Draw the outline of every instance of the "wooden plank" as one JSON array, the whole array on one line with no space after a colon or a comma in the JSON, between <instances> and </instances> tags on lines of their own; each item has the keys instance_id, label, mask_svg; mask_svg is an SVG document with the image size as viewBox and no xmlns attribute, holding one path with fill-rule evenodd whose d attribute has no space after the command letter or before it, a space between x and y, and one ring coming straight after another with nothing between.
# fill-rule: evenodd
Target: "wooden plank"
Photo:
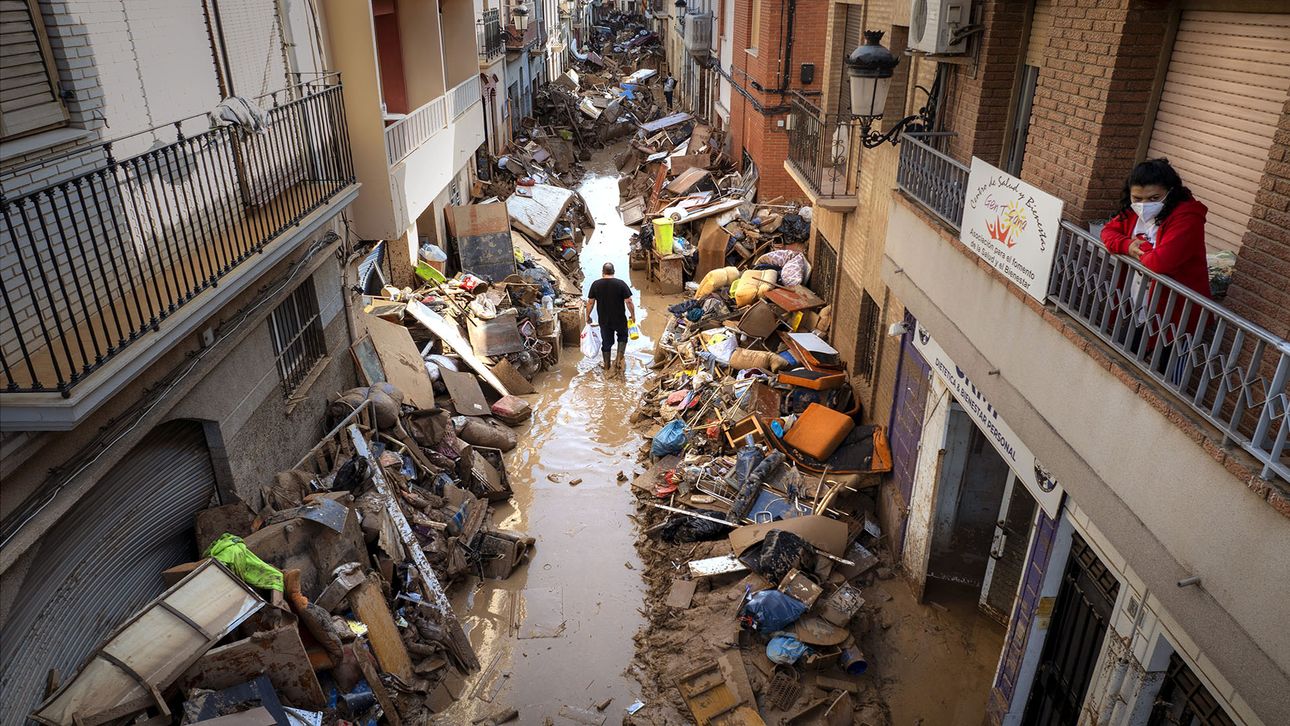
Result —
<instances>
[{"instance_id":1,"label":"wooden plank","mask_svg":"<svg viewBox=\"0 0 1290 726\"><path fill-rule=\"evenodd\" d=\"M725 267L726 253L729 235L715 218L709 218L703 224L698 242L699 259L696 267L695 278L701 280L709 271Z\"/></svg>"},{"instance_id":2,"label":"wooden plank","mask_svg":"<svg viewBox=\"0 0 1290 726\"><path fill-rule=\"evenodd\" d=\"M454 371L444 368L439 371L455 409L458 414L469 416L488 416L491 411L476 377L472 374Z\"/></svg>"},{"instance_id":3,"label":"wooden plank","mask_svg":"<svg viewBox=\"0 0 1290 726\"><path fill-rule=\"evenodd\" d=\"M369 574L368 579L349 592L348 597L355 614L368 628L367 636L383 671L393 674L405 682L411 682L414 676L413 666L396 624L385 600L379 580L375 574Z\"/></svg>"},{"instance_id":4,"label":"wooden plank","mask_svg":"<svg viewBox=\"0 0 1290 726\"><path fill-rule=\"evenodd\" d=\"M249 637L212 649L188 669L178 681L181 691L196 687L218 690L231 687L254 679L261 674L268 676L274 690L300 708L325 708L326 702L325 695L311 665L296 625L290 624L268 631L260 631Z\"/></svg>"},{"instance_id":5,"label":"wooden plank","mask_svg":"<svg viewBox=\"0 0 1290 726\"><path fill-rule=\"evenodd\" d=\"M459 262L462 269L497 283L515 272L515 262L510 233L511 229L506 205L499 203L447 207L445 211L449 231L455 239Z\"/></svg>"},{"instance_id":6,"label":"wooden plank","mask_svg":"<svg viewBox=\"0 0 1290 726\"><path fill-rule=\"evenodd\" d=\"M381 681L371 660L371 656L360 642L354 649L360 670L381 707L385 717L392 726L401 726L401 721L398 710Z\"/></svg>"},{"instance_id":7,"label":"wooden plank","mask_svg":"<svg viewBox=\"0 0 1290 726\"><path fill-rule=\"evenodd\" d=\"M433 311L417 300L413 300L408 303L406 310L413 317L451 347L484 381L488 383L501 395L509 395L510 391L475 354L471 345L461 334L456 325Z\"/></svg>"},{"instance_id":8,"label":"wooden plank","mask_svg":"<svg viewBox=\"0 0 1290 726\"><path fill-rule=\"evenodd\" d=\"M525 395L532 394L537 391L530 382L524 378L509 360L501 357L492 367L492 371L514 395Z\"/></svg>"},{"instance_id":9,"label":"wooden plank","mask_svg":"<svg viewBox=\"0 0 1290 726\"><path fill-rule=\"evenodd\" d=\"M718 665L727 686L742 703L755 707L757 703L746 669L741 651L736 650L722 655L718 660Z\"/></svg>"},{"instance_id":10,"label":"wooden plank","mask_svg":"<svg viewBox=\"0 0 1290 726\"><path fill-rule=\"evenodd\" d=\"M664 604L669 607L684 609L689 608L698 583L696 580L686 580L673 578L669 592Z\"/></svg>"},{"instance_id":11,"label":"wooden plank","mask_svg":"<svg viewBox=\"0 0 1290 726\"><path fill-rule=\"evenodd\" d=\"M385 380L392 384L402 392L406 401L420 409L430 409L435 407L432 384L424 362L407 329L401 325L389 322L374 316L367 316L368 328L374 348L385 372Z\"/></svg>"}]
</instances>

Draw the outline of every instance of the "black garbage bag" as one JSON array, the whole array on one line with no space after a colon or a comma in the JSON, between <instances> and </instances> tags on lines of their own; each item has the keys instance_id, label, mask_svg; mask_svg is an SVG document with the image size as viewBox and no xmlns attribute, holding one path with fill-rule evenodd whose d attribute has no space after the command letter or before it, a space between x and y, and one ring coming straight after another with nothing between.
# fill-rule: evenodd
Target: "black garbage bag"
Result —
<instances>
[{"instance_id":1,"label":"black garbage bag","mask_svg":"<svg viewBox=\"0 0 1290 726\"><path fill-rule=\"evenodd\" d=\"M670 516L660 531L661 538L668 543L674 544L716 540L726 537L729 533L733 525L729 525L680 514ZM695 513L724 520L726 516L723 512L710 510L698 509Z\"/></svg>"},{"instance_id":2,"label":"black garbage bag","mask_svg":"<svg viewBox=\"0 0 1290 726\"><path fill-rule=\"evenodd\" d=\"M793 533L782 530L771 530L762 541L748 548L739 558L743 563L772 583L779 583L791 569L812 569L815 557L813 547L801 537Z\"/></svg>"},{"instance_id":3,"label":"black garbage bag","mask_svg":"<svg viewBox=\"0 0 1290 726\"><path fill-rule=\"evenodd\" d=\"M810 223L797 214L787 214L782 217L781 224L778 231L780 232L785 242L789 243L800 242L804 242L808 239L810 232Z\"/></svg>"}]
</instances>

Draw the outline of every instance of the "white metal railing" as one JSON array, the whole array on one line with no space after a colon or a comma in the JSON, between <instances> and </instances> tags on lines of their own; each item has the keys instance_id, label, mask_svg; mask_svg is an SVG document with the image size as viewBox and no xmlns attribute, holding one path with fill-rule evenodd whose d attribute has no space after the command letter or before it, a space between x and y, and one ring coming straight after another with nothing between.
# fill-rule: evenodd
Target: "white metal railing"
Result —
<instances>
[{"instance_id":1,"label":"white metal railing","mask_svg":"<svg viewBox=\"0 0 1290 726\"><path fill-rule=\"evenodd\" d=\"M470 78L415 110L385 129L388 164L393 166L417 149L467 110L472 104L480 99L479 75L472 74Z\"/></svg>"},{"instance_id":2,"label":"white metal railing","mask_svg":"<svg viewBox=\"0 0 1290 726\"><path fill-rule=\"evenodd\" d=\"M1221 432L1226 445L1237 444L1262 464L1261 478L1290 480L1286 443L1290 435L1290 342L1168 277L1154 273L1130 257L1112 254L1096 236L1063 220L1052 266L1047 302L1055 305ZM944 134L907 134L902 137L897 185L905 194L957 231L961 224L969 168L933 146L945 142Z\"/></svg>"},{"instance_id":3,"label":"white metal railing","mask_svg":"<svg viewBox=\"0 0 1290 726\"><path fill-rule=\"evenodd\" d=\"M436 133L446 127L447 121L445 96L438 96L386 128L385 132L388 162L392 166L400 161L427 141Z\"/></svg>"},{"instance_id":4,"label":"white metal railing","mask_svg":"<svg viewBox=\"0 0 1290 726\"><path fill-rule=\"evenodd\" d=\"M481 96L478 73L473 75L450 91L450 117L454 120L462 115L471 105L480 100Z\"/></svg>"}]
</instances>

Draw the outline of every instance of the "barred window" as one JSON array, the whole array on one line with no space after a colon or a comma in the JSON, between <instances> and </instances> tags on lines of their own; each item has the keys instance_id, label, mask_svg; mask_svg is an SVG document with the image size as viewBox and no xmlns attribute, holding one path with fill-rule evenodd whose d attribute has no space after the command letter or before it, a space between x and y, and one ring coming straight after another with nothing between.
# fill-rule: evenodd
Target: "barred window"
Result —
<instances>
[{"instance_id":1,"label":"barred window","mask_svg":"<svg viewBox=\"0 0 1290 726\"><path fill-rule=\"evenodd\" d=\"M834 304L834 279L837 267L837 253L827 239L817 231L812 262L809 288L828 304Z\"/></svg>"},{"instance_id":2,"label":"barred window","mask_svg":"<svg viewBox=\"0 0 1290 726\"><path fill-rule=\"evenodd\" d=\"M871 378L875 369L879 322L881 315L880 308L868 292L864 290L857 333L855 355L854 360L857 373L867 378Z\"/></svg>"},{"instance_id":3,"label":"barred window","mask_svg":"<svg viewBox=\"0 0 1290 726\"><path fill-rule=\"evenodd\" d=\"M270 320L270 327L278 369L283 386L284 396L290 397L303 382L318 361L325 356L326 347L313 278L305 279L288 298L275 309Z\"/></svg>"}]
</instances>

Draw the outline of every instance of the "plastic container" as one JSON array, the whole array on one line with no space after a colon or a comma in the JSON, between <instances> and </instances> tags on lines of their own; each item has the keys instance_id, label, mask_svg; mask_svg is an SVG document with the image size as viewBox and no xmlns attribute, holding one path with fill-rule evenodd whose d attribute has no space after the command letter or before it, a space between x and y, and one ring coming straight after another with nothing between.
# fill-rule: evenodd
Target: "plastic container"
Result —
<instances>
[{"instance_id":1,"label":"plastic container","mask_svg":"<svg viewBox=\"0 0 1290 726\"><path fill-rule=\"evenodd\" d=\"M654 245L657 252L662 255L670 255L673 251L673 234L674 222L670 218L664 217L653 219L652 223L654 230Z\"/></svg>"},{"instance_id":2,"label":"plastic container","mask_svg":"<svg viewBox=\"0 0 1290 726\"><path fill-rule=\"evenodd\" d=\"M629 339L634 340L638 340L640 337L640 332L639 327L635 320L631 319L629 322L629 326L628 330L629 334Z\"/></svg>"},{"instance_id":3,"label":"plastic container","mask_svg":"<svg viewBox=\"0 0 1290 726\"><path fill-rule=\"evenodd\" d=\"M420 259L428 264L442 274L446 271L446 266L447 256L445 251L437 245L430 243L428 237L423 237L418 251Z\"/></svg>"}]
</instances>

